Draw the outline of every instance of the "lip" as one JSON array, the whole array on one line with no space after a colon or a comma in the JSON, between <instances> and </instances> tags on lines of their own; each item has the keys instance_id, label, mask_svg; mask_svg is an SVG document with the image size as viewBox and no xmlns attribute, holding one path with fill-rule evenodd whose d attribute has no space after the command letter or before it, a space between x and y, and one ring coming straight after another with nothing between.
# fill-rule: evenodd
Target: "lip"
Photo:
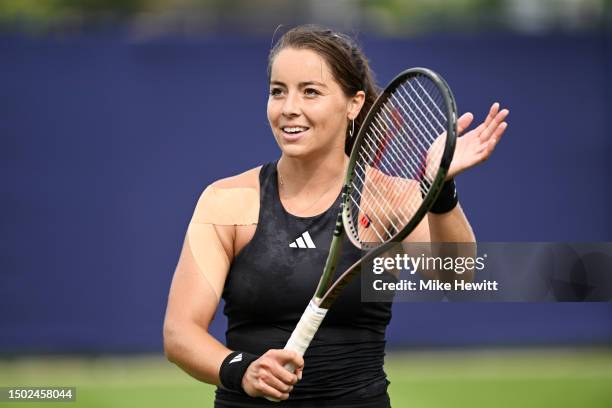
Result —
<instances>
[{"instance_id":1,"label":"lip","mask_svg":"<svg viewBox=\"0 0 612 408\"><path fill-rule=\"evenodd\" d=\"M283 139L284 140L288 142L295 142L301 139L301 138L311 129L304 126L283 126L279 129ZM305 127L306 129L305 131L295 134L290 134L283 131L282 127Z\"/></svg>"}]
</instances>

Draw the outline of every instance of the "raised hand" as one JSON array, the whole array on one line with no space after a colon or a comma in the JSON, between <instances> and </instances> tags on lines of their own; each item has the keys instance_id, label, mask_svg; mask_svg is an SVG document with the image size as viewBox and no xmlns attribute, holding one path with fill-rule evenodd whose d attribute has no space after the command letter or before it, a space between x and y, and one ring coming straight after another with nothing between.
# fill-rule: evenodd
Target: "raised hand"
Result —
<instances>
[{"instance_id":1,"label":"raised hand","mask_svg":"<svg viewBox=\"0 0 612 408\"><path fill-rule=\"evenodd\" d=\"M508 125L505 121L510 112L507 108L500 111L500 104L496 102L491 107L489 113L484 121L474 129L466 133L462 137L461 135L470 125L474 118L471 112L465 113L457 120L458 132L458 136L455 151L447 176L447 179L453 178L462 172L486 160L492 153L505 131Z\"/></svg>"}]
</instances>

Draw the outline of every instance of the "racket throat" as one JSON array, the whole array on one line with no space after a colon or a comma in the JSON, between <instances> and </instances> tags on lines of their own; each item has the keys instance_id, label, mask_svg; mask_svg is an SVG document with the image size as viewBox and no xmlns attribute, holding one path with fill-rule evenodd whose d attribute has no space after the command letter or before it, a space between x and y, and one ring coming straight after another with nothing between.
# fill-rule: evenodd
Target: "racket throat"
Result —
<instances>
[{"instance_id":1,"label":"racket throat","mask_svg":"<svg viewBox=\"0 0 612 408\"><path fill-rule=\"evenodd\" d=\"M332 283L341 254L342 242L344 234L344 230L343 228L339 235L334 234L330 247L330 250L325 265L324 270L316 290L314 298L317 299L322 299L323 295L327 292Z\"/></svg>"}]
</instances>

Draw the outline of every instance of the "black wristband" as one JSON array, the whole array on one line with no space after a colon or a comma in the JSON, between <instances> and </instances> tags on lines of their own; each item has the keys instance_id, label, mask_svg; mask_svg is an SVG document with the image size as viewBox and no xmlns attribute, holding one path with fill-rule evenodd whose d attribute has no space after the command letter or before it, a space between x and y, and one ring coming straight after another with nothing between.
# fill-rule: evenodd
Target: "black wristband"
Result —
<instances>
[{"instance_id":1,"label":"black wristband","mask_svg":"<svg viewBox=\"0 0 612 408\"><path fill-rule=\"evenodd\" d=\"M446 213L450 211L455 208L458 202L458 198L455 184L454 179L450 179L444 183L440 192L436 200L433 205L429 211L436 214L441 214Z\"/></svg>"},{"instance_id":2,"label":"black wristband","mask_svg":"<svg viewBox=\"0 0 612 408\"><path fill-rule=\"evenodd\" d=\"M252 362L259 358L259 356L244 352L238 351L234 351L225 358L221 365L219 374L221 383L224 388L235 391L243 392L242 385L242 379L247 369Z\"/></svg>"}]
</instances>

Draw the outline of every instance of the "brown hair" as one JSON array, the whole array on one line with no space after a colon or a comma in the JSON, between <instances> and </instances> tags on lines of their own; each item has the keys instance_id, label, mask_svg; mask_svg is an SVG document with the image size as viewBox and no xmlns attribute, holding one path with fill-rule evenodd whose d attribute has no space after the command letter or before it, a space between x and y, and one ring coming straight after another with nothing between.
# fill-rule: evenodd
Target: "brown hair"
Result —
<instances>
[{"instance_id":1,"label":"brown hair","mask_svg":"<svg viewBox=\"0 0 612 408\"><path fill-rule=\"evenodd\" d=\"M268 60L268 80L270 80L272 63L277 54L284 48L306 49L314 51L323 57L329 66L335 79L338 83L347 97L351 97L361 90L365 92L365 102L359 114L355 119L355 132L351 138L348 137L351 126L347 127L347 135L345 150L349 155L356 135L364 120L367 113L377 98L379 90L375 82L373 73L370 68L368 61L360 47L347 35L329 29L314 25L301 25L286 32L271 49Z\"/></svg>"}]
</instances>

